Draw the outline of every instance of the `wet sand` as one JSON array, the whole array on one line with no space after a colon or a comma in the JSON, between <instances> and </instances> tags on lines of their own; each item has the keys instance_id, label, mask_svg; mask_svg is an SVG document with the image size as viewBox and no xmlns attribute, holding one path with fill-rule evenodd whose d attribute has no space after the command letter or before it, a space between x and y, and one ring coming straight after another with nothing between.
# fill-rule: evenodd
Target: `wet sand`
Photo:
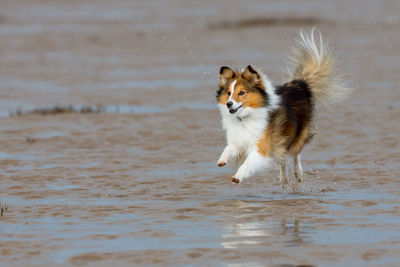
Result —
<instances>
[{"instance_id":1,"label":"wet sand","mask_svg":"<svg viewBox=\"0 0 400 267\"><path fill-rule=\"evenodd\" d=\"M140 1L23 1L3 0L0 15L0 203L8 206L0 220L0 253L2 266L52 266L56 265L125 266L129 265L262 266L400 266L400 95L399 90L400 4L395 1L341 1L329 2L289 1L273 3L234 1L160 1L156 2ZM292 174L290 186L283 190L279 185L277 168L239 185L231 184L232 169L216 167L216 161L225 144L214 96L217 84L217 74L221 65L243 67L249 64L261 66L275 83L282 82L285 58L299 28L311 28L310 22L316 25L340 56L342 68L348 71L357 90L350 99L332 108L318 107L319 134L302 154L305 182L295 186ZM64 112L45 114L33 111L57 107L72 107ZM81 112L81 107L102 107L94 112Z\"/></svg>"}]
</instances>

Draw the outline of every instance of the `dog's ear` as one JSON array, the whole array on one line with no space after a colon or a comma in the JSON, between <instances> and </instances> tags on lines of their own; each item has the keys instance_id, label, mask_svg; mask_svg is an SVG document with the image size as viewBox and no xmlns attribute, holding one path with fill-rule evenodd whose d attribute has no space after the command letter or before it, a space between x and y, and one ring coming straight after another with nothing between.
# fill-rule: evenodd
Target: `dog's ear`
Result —
<instances>
[{"instance_id":1,"label":"dog's ear","mask_svg":"<svg viewBox=\"0 0 400 267\"><path fill-rule=\"evenodd\" d=\"M222 87L224 87L230 79L234 78L236 75L234 71L230 68L226 66L222 66L220 69L220 73L219 77L220 81L219 85Z\"/></svg>"},{"instance_id":2,"label":"dog's ear","mask_svg":"<svg viewBox=\"0 0 400 267\"><path fill-rule=\"evenodd\" d=\"M260 81L261 79L261 77L259 73L250 65L248 65L245 69L242 74L242 77L252 84L254 84Z\"/></svg>"}]
</instances>

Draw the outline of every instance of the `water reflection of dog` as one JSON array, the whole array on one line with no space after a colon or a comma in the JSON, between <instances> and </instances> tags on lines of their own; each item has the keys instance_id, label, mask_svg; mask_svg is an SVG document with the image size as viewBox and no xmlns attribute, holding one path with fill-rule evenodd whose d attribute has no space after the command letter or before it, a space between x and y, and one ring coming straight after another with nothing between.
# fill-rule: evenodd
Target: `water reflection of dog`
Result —
<instances>
[{"instance_id":1,"label":"water reflection of dog","mask_svg":"<svg viewBox=\"0 0 400 267\"><path fill-rule=\"evenodd\" d=\"M303 238L300 234L300 221L299 219L295 219L294 218L293 223L287 222L287 219L283 219L282 218L280 227L281 231L281 235L287 236L290 238L286 242L290 245L294 246L299 245L304 243L304 239Z\"/></svg>"},{"instance_id":2,"label":"water reflection of dog","mask_svg":"<svg viewBox=\"0 0 400 267\"><path fill-rule=\"evenodd\" d=\"M220 244L225 248L233 249L236 248L243 248L244 246L265 244L263 245L282 243L285 245L292 246L303 244L304 240L301 234L300 225L300 220L296 218L292 220L286 218L282 218L279 223L275 222L258 222L238 223L230 225L226 225L224 228L224 232L222 235L223 240Z\"/></svg>"}]
</instances>

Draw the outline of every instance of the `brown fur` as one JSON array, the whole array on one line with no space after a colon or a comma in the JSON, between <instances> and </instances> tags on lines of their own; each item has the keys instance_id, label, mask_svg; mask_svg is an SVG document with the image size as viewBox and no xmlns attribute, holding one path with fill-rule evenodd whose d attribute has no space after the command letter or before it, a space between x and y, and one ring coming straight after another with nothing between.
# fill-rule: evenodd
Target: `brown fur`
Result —
<instances>
[{"instance_id":1,"label":"brown fur","mask_svg":"<svg viewBox=\"0 0 400 267\"><path fill-rule=\"evenodd\" d=\"M243 101L242 99L243 107L247 107L260 108L264 106L264 101L263 97L259 94L254 92L247 92L244 90L242 91L245 91L245 95L243 95Z\"/></svg>"},{"instance_id":2,"label":"brown fur","mask_svg":"<svg viewBox=\"0 0 400 267\"><path fill-rule=\"evenodd\" d=\"M245 69L243 72L234 71L228 67L222 67L220 73L220 82L219 84L220 88L217 92L217 98L219 103L225 105L229 97L232 92L229 86L235 79L236 81L234 93L232 97L236 102L241 102L244 108L246 107L259 108L266 106L266 95L262 77L260 74L249 65ZM243 95L240 95L240 91L244 93Z\"/></svg>"},{"instance_id":3,"label":"brown fur","mask_svg":"<svg viewBox=\"0 0 400 267\"><path fill-rule=\"evenodd\" d=\"M253 90L249 89L250 87L248 83L245 79L241 77L237 79L237 82L235 87L234 94L232 97L236 102L241 102L244 108L245 107L260 108L264 106L265 105L264 101L263 96ZM228 89L228 93L232 93L230 89ZM245 93L241 96L240 94L241 92Z\"/></svg>"},{"instance_id":4,"label":"brown fur","mask_svg":"<svg viewBox=\"0 0 400 267\"><path fill-rule=\"evenodd\" d=\"M272 148L272 137L271 139L272 131L272 127L268 127L264 132L263 136L259 139L257 143L258 153L264 156L270 156Z\"/></svg>"},{"instance_id":5,"label":"brown fur","mask_svg":"<svg viewBox=\"0 0 400 267\"><path fill-rule=\"evenodd\" d=\"M289 153L293 156L297 156L301 151L310 138L309 133L309 129L308 125L302 129L300 133L295 140L291 145L291 146L289 149Z\"/></svg>"},{"instance_id":6,"label":"brown fur","mask_svg":"<svg viewBox=\"0 0 400 267\"><path fill-rule=\"evenodd\" d=\"M223 95L219 96L218 101L220 104L225 105L228 100L229 96L225 93L226 94L221 94Z\"/></svg>"},{"instance_id":7,"label":"brown fur","mask_svg":"<svg viewBox=\"0 0 400 267\"><path fill-rule=\"evenodd\" d=\"M313 105L307 84L299 81L293 81L277 88L277 92L282 98L283 105L270 115L268 128L266 129L264 134L258 142L259 153L265 156L270 156L278 160L284 160L286 154L288 153L294 156L300 153L304 146L312 138L313 134L311 125L313 109Z\"/></svg>"},{"instance_id":8,"label":"brown fur","mask_svg":"<svg viewBox=\"0 0 400 267\"><path fill-rule=\"evenodd\" d=\"M293 150L297 146L298 146L303 142L302 138L295 142L291 143L290 141L298 137L296 135L296 130L293 124L289 123L286 115L284 110L281 108L273 114L270 119L270 122L262 137L259 139L257 144L259 153L264 156L272 157L278 162L284 162L286 154Z\"/></svg>"}]
</instances>

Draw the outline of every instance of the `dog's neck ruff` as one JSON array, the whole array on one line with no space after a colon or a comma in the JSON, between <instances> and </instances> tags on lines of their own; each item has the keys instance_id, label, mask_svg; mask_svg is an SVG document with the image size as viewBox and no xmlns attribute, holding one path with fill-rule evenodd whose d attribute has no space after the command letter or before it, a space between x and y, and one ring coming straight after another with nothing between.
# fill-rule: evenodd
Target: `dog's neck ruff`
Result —
<instances>
[{"instance_id":1,"label":"dog's neck ruff","mask_svg":"<svg viewBox=\"0 0 400 267\"><path fill-rule=\"evenodd\" d=\"M222 121L223 127L226 131L227 143L237 148L240 153L247 153L248 149L254 145L259 139L268 125L268 112L267 108L246 108L246 114L242 117L236 116L232 116L223 105L220 105L220 109L222 117Z\"/></svg>"}]
</instances>

